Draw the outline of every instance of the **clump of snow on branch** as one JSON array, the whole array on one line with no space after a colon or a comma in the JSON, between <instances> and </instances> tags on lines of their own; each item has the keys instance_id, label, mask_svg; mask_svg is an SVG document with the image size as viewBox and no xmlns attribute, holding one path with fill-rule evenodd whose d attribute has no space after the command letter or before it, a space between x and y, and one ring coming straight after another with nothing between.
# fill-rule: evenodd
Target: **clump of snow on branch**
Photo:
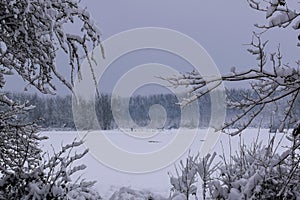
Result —
<instances>
[{"instance_id":1,"label":"clump of snow on branch","mask_svg":"<svg viewBox=\"0 0 300 200\"><path fill-rule=\"evenodd\" d=\"M289 2L285 0L273 0L269 1L253 0L247 0L251 8L264 13L266 14L266 19L268 20L268 24L263 25L257 24L256 25L257 27L265 29L270 29L276 27L282 27L284 28L290 26L290 25L296 30L300 29L299 9L298 5L294 5L294 2L290 1ZM295 8L293 9L290 8Z\"/></svg>"}]
</instances>

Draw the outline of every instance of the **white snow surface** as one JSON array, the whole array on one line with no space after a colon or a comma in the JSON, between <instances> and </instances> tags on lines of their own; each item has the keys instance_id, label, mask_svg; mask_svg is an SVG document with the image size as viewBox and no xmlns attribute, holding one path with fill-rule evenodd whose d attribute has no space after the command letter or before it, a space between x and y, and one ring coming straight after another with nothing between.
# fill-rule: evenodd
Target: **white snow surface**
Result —
<instances>
[{"instance_id":1,"label":"white snow surface","mask_svg":"<svg viewBox=\"0 0 300 200\"><path fill-rule=\"evenodd\" d=\"M159 195L165 198L169 198L171 187L169 173L176 175L174 165L178 163L180 159L186 158L188 152L176 161L178 162L172 163L167 167L163 169L149 173L141 174L135 174L120 172L106 166L89 154L82 159L80 164L84 164L88 166L84 171L83 177L89 180L97 180L95 187L103 198L109 200L117 191L126 191L122 188L132 189L132 191L149 191L147 194ZM134 139L118 130L103 131L111 140L115 144L129 151L138 152L147 152L157 150L168 144L177 131L175 130L164 130L154 137L146 139ZM224 148L225 155L229 157L230 153L234 154L239 145L239 141L243 141L246 145L250 145L254 141L255 141L258 135L259 141L262 140L264 144L267 144L269 139L274 133L270 133L265 129L260 130L256 129L246 129L243 133L241 138L238 136L233 137L223 134L221 135L217 144L213 150L219 155L222 155L222 148ZM48 131L40 133L50 138L42 143L42 148L51 152L53 147L58 150L63 144L71 143L79 134L75 131ZM202 128L190 148L191 154L196 154L200 149L207 130ZM199 187L197 196L201 198L201 183L199 180L197 187ZM284 139L280 146L288 145L288 141ZM276 142L280 140L282 134L277 133ZM281 146L278 151L283 153L284 149Z\"/></svg>"}]
</instances>

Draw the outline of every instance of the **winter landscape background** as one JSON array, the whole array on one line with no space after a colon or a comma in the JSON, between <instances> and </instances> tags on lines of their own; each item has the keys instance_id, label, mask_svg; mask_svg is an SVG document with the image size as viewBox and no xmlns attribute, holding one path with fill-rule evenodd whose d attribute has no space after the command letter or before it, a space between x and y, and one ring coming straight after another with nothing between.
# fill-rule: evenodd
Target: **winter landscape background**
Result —
<instances>
[{"instance_id":1,"label":"winter landscape background","mask_svg":"<svg viewBox=\"0 0 300 200\"><path fill-rule=\"evenodd\" d=\"M211 115L211 102L210 95L208 94L199 99L198 103L200 115L199 119L188 118L188 121L181 121L181 113L179 104L180 98L173 94L164 93L162 94L152 94L148 95L142 94L137 94L129 98L129 111L132 118L138 127L144 127L149 124L150 120L149 115L149 110L152 105L158 104L164 107L167 114L167 118L165 124L159 126L161 119L157 119L157 125L152 128L163 129L175 129L181 126L187 128L196 128L197 124L199 128L208 128ZM31 111L27 119L29 121L41 119L36 123L44 129L51 129L74 130L76 129L73 118L72 109L72 96L52 96L44 97L37 94L23 93L12 92L14 93L8 93L8 96L19 101L20 104L27 102L37 107ZM89 110L96 109L97 118L102 130L116 129L118 128L111 110L111 94L101 94L96 100L95 108L93 108L90 102L83 100L82 104L84 104L83 109ZM274 133L279 127L281 118L288 103L285 98L269 107L264 110L264 111L249 127L271 128ZM243 95L256 96L251 89L228 89L226 92L227 98L237 101L241 101L246 100ZM227 120L231 119L242 112L240 109L228 107L226 115ZM126 97L119 97L115 99L117 106L125 107ZM92 121L92 116L87 113L82 116L82 121ZM93 129L92 123L87 123L83 125L85 130ZM242 120L232 128L238 128L247 119ZM300 98L296 98L295 107L300 107ZM300 111L296 110L295 115L300 118ZM273 110L276 105L276 111ZM125 128L133 128L128 126ZM127 123L124 121L123 125Z\"/></svg>"},{"instance_id":2,"label":"winter landscape background","mask_svg":"<svg viewBox=\"0 0 300 200\"><path fill-rule=\"evenodd\" d=\"M0 8L0 199L27 200L57 199L94 200L177 200L222 199L236 200L251 199L300 199L300 63L298 56L300 41L300 3L287 0L249 0L234 2L205 1L193 0L187 2L170 0L132 1L116 0L111 1L45 0L1 0ZM99 155L103 155L114 163L101 160ZM193 143L188 145L187 141L195 136Z\"/></svg>"}]
</instances>

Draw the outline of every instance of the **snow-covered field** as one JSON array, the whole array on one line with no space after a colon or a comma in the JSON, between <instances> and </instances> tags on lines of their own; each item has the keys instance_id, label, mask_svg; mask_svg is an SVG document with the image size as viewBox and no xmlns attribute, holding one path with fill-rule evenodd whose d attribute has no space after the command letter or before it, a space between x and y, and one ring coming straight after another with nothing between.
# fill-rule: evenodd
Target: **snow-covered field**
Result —
<instances>
[{"instance_id":1,"label":"snow-covered field","mask_svg":"<svg viewBox=\"0 0 300 200\"><path fill-rule=\"evenodd\" d=\"M88 154L80 161L88 166L83 175L89 180L97 180L96 188L104 199L109 199L114 192L125 186L133 189L142 190L147 190L165 197L169 197L171 186L168 173L169 172L174 174L174 163L170 163L168 167L150 173L138 174L126 173L117 171L106 166L96 159L90 154ZM128 151L141 153L158 150L168 144L175 134L175 130L166 130L162 131L154 137L146 139L135 139L117 130L110 130L103 133L116 145ZM258 132L260 132L259 137L265 144L268 142L270 135L267 129L260 130L256 129L246 129L241 138L238 136L229 138L227 135L221 135L214 149L219 155L223 154L222 148L226 156L230 156L230 152L234 153L238 147L240 140L249 145L256 140ZM47 135L50 138L42 144L44 149L47 150L52 151L51 145L53 145L54 149L58 149L63 144L71 143L78 135L76 131L62 132L64 131L55 131L53 132L42 132L43 135ZM202 145L207 130L201 129L197 135L193 143L190 147L192 153L197 153ZM280 146L285 146L288 142L284 139ZM282 135L278 134L277 140L278 142ZM180 158L185 158L187 153ZM185 130L188 132L191 130ZM108 155L111 152L107 152Z\"/></svg>"}]
</instances>

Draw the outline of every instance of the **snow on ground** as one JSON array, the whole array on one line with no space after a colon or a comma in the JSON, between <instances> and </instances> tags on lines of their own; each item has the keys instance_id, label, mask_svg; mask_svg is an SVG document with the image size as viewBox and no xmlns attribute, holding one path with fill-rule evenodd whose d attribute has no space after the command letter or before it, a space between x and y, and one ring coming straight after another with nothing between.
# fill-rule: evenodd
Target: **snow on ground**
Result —
<instances>
[{"instance_id":1,"label":"snow on ground","mask_svg":"<svg viewBox=\"0 0 300 200\"><path fill-rule=\"evenodd\" d=\"M96 188L104 199L108 199L118 190L123 187L127 187L133 189L133 190L150 191L155 194L159 194L165 197L169 196L171 187L168 172L174 173L174 163L163 169L149 173L141 174L124 173L110 168L106 166L97 160L90 154L88 154L80 161L88 166L83 175L89 180L97 180ZM168 144L175 134L177 130L164 130L149 138L143 139L137 139L124 134L118 130L111 130L103 132L114 144L128 151L143 153L158 150ZM268 142L270 135L266 129L259 130L257 129L248 129L244 131L242 138L238 136L229 138L227 135L221 135L214 149L219 155L223 154L223 149L226 156L230 156L230 152L234 153L238 147L240 141L242 141L246 144L249 144L256 140L257 133L260 132L258 138L266 144ZM42 144L44 150L52 151L51 144L56 150L63 144L71 143L78 135L76 131L70 131L66 132L60 131L51 132L42 132L43 135L46 135L50 138ZM196 153L198 152L205 137L206 129L200 129L193 143L190 148L192 153ZM281 146L287 145L288 141L284 140ZM183 134L189 134L190 130L186 130ZM278 134L277 140L278 142L282 134ZM135 134L138 134L139 130L135 130ZM187 153L180 158L184 159ZM152 130L148 130L149 132L153 132ZM198 191L201 191L199 187Z\"/></svg>"}]
</instances>

